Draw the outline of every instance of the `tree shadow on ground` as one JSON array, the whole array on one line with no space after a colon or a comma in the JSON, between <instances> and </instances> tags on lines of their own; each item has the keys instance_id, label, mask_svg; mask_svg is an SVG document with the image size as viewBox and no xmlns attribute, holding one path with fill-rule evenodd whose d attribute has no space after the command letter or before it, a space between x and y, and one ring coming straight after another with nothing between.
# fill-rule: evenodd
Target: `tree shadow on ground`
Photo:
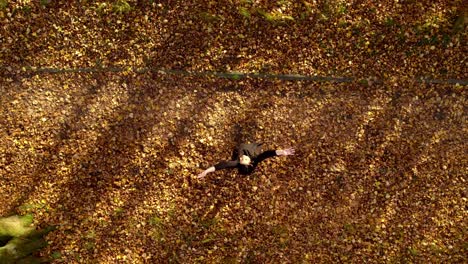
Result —
<instances>
[{"instance_id":1,"label":"tree shadow on ground","mask_svg":"<svg viewBox=\"0 0 468 264\"><path fill-rule=\"evenodd\" d=\"M83 94L86 99L81 101L72 102L70 108L71 115L64 121L60 123L60 127L44 133L52 132L53 138L51 139L52 143L42 147L40 152L44 154L40 156L38 160L33 162L33 166L26 171L16 170L15 173L19 176L22 174L31 174L29 185L21 186L15 189L15 193L21 195L13 201L9 201L8 207L4 209L6 212L11 211L16 207L24 205L28 199L29 195L40 188L40 183L52 176L47 173L58 169L58 163L70 157L58 157L62 150L63 146L71 136L81 128L73 125L81 122L89 112L88 106L93 99L98 95L100 88L104 85L101 81L102 77L93 74L92 81L86 80L80 80L84 90ZM18 123L5 126L5 128L13 131L19 127L21 130L26 132L28 128L22 125L22 119ZM29 86L25 84L19 90L25 89L22 93L28 93ZM63 77L59 83L61 83L66 76ZM26 114L23 118L29 118ZM35 98L30 101L35 101ZM53 113L48 113L52 115Z\"/></svg>"},{"instance_id":2,"label":"tree shadow on ground","mask_svg":"<svg viewBox=\"0 0 468 264\"><path fill-rule=\"evenodd\" d=\"M82 161L73 170L73 179L64 186L67 191L55 204L62 207L64 211L71 211L65 221L73 221L73 219L80 219L81 224L88 221L87 217L91 217L96 210L96 206L108 203L109 195L114 191L126 193L125 188L134 189L123 196L125 200L118 206L119 210L131 214L134 208L142 203L146 199L145 194L146 189L153 188L154 183L160 183L168 180L166 171L168 164L164 161L164 156L175 151L175 147L183 137L187 135L187 129L195 124L186 117L176 121L176 132L169 135L169 130L163 129L166 135L156 135L156 139L160 144L161 148L156 150L156 159L147 161L149 166L135 164L137 153L143 151L144 143L152 133L154 126L168 126L173 117L167 119L162 111L156 113L151 111L149 107L157 102L159 109L168 109L176 105L176 100L167 100L169 95L167 91L176 92L164 86L165 92L160 91L162 85L166 85L175 81L169 77L170 81L162 81L154 86L141 86L132 81L127 82L129 96L128 101L113 115L121 120L115 122L97 138L93 152ZM105 231L103 235L108 236L108 230L125 221L118 213L108 218L110 226L105 225L103 230L99 229L95 232ZM198 109L193 114L200 112L205 107L207 98L201 98ZM171 178L176 182L180 182L181 179ZM100 237L101 233L97 233L96 240ZM76 197L81 197L77 202ZM112 240L112 234L108 238Z\"/></svg>"}]
</instances>

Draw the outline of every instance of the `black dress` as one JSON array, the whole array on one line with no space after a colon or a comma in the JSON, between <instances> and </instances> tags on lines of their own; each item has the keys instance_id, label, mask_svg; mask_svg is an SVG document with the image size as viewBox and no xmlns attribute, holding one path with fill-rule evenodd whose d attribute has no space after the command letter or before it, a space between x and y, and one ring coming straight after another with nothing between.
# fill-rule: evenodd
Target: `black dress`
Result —
<instances>
[{"instance_id":1,"label":"black dress","mask_svg":"<svg viewBox=\"0 0 468 264\"><path fill-rule=\"evenodd\" d=\"M224 169L229 168L238 168L240 174L249 174L253 172L258 164L259 163L264 160L271 157L277 156L275 150L271 150L263 151L261 147L263 143L252 143L250 144L241 144L233 153L232 160L228 161L222 161L214 166L216 170ZM240 164L240 156L245 155L251 159L251 164L247 165Z\"/></svg>"}]
</instances>

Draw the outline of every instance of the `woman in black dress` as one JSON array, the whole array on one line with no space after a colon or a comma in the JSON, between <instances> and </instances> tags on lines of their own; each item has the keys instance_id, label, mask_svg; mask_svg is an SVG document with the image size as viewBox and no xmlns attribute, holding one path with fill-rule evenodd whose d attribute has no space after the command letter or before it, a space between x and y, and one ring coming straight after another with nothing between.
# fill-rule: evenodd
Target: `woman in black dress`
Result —
<instances>
[{"instance_id":1,"label":"woman in black dress","mask_svg":"<svg viewBox=\"0 0 468 264\"><path fill-rule=\"evenodd\" d=\"M262 151L262 143L254 143L250 144L242 144L234 151L233 155L232 160L228 161L222 161L200 173L197 177L200 178L204 178L208 173L213 172L217 170L229 168L237 168L241 174L248 174L252 173L258 164L262 161L268 158L276 156L283 156L294 155L295 151L293 148L282 149L276 150L272 150Z\"/></svg>"}]
</instances>

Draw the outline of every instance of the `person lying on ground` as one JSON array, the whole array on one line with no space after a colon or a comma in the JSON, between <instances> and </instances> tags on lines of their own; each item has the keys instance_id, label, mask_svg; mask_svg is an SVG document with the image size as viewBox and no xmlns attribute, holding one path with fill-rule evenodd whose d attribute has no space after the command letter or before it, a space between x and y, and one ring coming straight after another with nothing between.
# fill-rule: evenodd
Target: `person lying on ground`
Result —
<instances>
[{"instance_id":1,"label":"person lying on ground","mask_svg":"<svg viewBox=\"0 0 468 264\"><path fill-rule=\"evenodd\" d=\"M295 150L292 148L273 150L262 151L261 147L263 143L255 143L247 144L243 143L233 152L232 160L226 161L222 161L211 167L210 167L198 175L197 178L202 179L209 173L213 172L217 170L231 168L238 168L240 174L244 174L244 175L252 173L260 162L268 158L276 156L283 156L294 155Z\"/></svg>"}]
</instances>

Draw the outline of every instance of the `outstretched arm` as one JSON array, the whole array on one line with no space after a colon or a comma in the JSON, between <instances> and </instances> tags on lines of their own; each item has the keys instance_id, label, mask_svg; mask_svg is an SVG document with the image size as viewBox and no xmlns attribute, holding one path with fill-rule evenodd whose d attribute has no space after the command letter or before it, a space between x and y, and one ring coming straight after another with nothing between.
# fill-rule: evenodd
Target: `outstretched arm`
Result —
<instances>
[{"instance_id":1,"label":"outstretched arm","mask_svg":"<svg viewBox=\"0 0 468 264\"><path fill-rule=\"evenodd\" d=\"M213 166L212 166L201 173L197 175L197 178L201 179L205 177L208 173L213 172L215 171L215 167Z\"/></svg>"},{"instance_id":2,"label":"outstretched arm","mask_svg":"<svg viewBox=\"0 0 468 264\"><path fill-rule=\"evenodd\" d=\"M266 151L260 154L257 159L258 161L259 162L260 162L268 158L276 156L283 156L294 155L295 151L294 148L286 148L288 149L270 150Z\"/></svg>"},{"instance_id":3,"label":"outstretched arm","mask_svg":"<svg viewBox=\"0 0 468 264\"><path fill-rule=\"evenodd\" d=\"M238 165L238 161L234 160L230 161L222 161L215 165L211 167L210 167L198 175L197 178L203 179L201 178L203 178L209 173L213 172L217 170L228 168L233 168L237 166Z\"/></svg>"}]
</instances>

